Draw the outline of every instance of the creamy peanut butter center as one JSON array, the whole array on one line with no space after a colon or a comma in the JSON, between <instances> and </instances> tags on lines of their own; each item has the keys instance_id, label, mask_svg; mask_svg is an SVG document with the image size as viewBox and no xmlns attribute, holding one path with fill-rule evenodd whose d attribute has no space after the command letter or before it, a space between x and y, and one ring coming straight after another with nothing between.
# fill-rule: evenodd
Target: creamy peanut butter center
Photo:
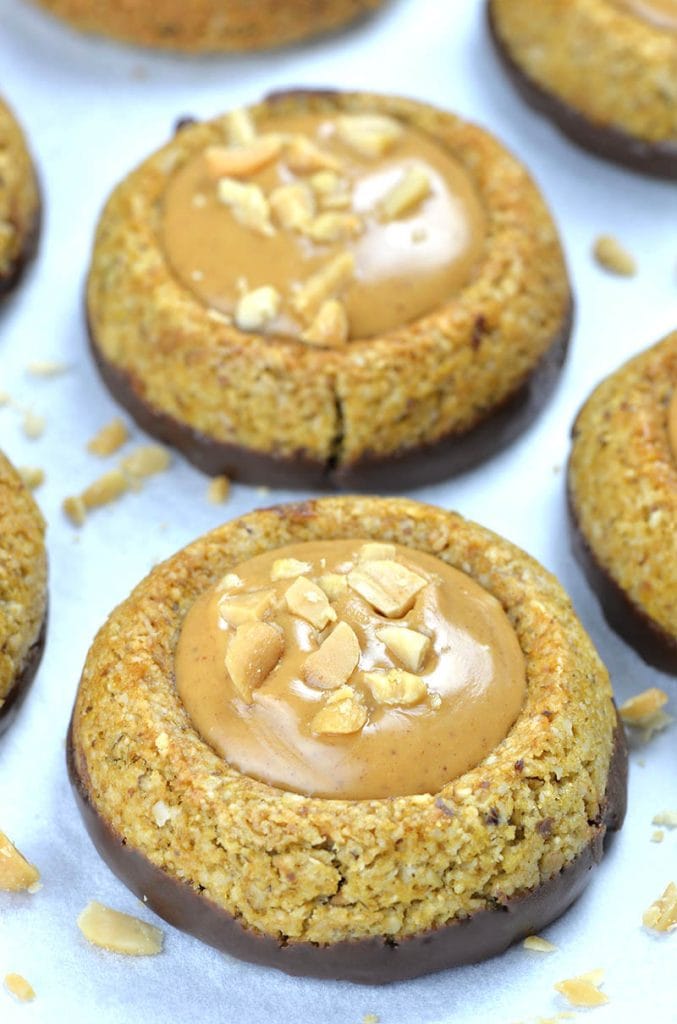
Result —
<instances>
[{"instance_id":1,"label":"creamy peanut butter center","mask_svg":"<svg viewBox=\"0 0 677 1024\"><path fill-rule=\"evenodd\" d=\"M211 145L181 166L170 179L164 196L162 236L166 257L175 274L203 303L229 317L242 330L293 337L311 345L330 347L375 335L414 320L450 298L469 281L483 249L486 227L484 210L465 167L427 135L387 116L350 114L271 117L254 122L245 111L230 115L225 143Z\"/></svg>"},{"instance_id":2,"label":"creamy peanut butter center","mask_svg":"<svg viewBox=\"0 0 677 1024\"><path fill-rule=\"evenodd\" d=\"M677 387L673 393L668 412L668 433L670 445L672 451L673 457L677 462Z\"/></svg>"},{"instance_id":3,"label":"creamy peanut butter center","mask_svg":"<svg viewBox=\"0 0 677 1024\"><path fill-rule=\"evenodd\" d=\"M648 22L656 26L677 32L677 0L616 0L617 5Z\"/></svg>"},{"instance_id":4,"label":"creamy peanut butter center","mask_svg":"<svg viewBox=\"0 0 677 1024\"><path fill-rule=\"evenodd\" d=\"M525 665L517 637L498 601L468 576L428 554L397 545L357 540L300 543L263 554L238 566L196 601L186 616L177 647L175 663L177 690L197 731L225 759L245 775L293 792L330 798L362 799L434 792L481 761L504 739L522 707L525 691Z\"/></svg>"}]
</instances>

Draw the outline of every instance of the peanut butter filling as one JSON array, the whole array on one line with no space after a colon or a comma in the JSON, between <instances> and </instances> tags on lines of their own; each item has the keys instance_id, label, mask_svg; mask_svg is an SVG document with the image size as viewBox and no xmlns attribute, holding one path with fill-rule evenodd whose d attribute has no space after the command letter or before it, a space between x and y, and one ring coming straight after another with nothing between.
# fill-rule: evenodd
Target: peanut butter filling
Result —
<instances>
[{"instance_id":1,"label":"peanut butter filling","mask_svg":"<svg viewBox=\"0 0 677 1024\"><path fill-rule=\"evenodd\" d=\"M658 27L677 32L677 0L615 0L618 5L629 12Z\"/></svg>"},{"instance_id":2,"label":"peanut butter filling","mask_svg":"<svg viewBox=\"0 0 677 1024\"><path fill-rule=\"evenodd\" d=\"M392 118L374 114L305 115L262 118L256 125L244 110L230 114L225 143L208 147L176 170L165 191L161 232L166 257L175 274L204 304L231 318L241 330L292 337L311 345L330 347L377 335L421 317L455 295L470 279L483 249L487 219L467 170L429 136Z\"/></svg>"},{"instance_id":3,"label":"peanut butter filling","mask_svg":"<svg viewBox=\"0 0 677 1024\"><path fill-rule=\"evenodd\" d=\"M670 445L674 459L677 463L677 387L673 393L668 412L668 433Z\"/></svg>"},{"instance_id":4,"label":"peanut butter filling","mask_svg":"<svg viewBox=\"0 0 677 1024\"><path fill-rule=\"evenodd\" d=\"M238 566L197 600L186 616L177 647L175 663L177 690L197 732L229 763L248 776L293 792L330 798L363 799L434 792L481 761L503 740L520 712L525 694L525 665L517 637L498 601L469 577L431 555L396 545L356 540L301 543L267 552Z\"/></svg>"}]
</instances>

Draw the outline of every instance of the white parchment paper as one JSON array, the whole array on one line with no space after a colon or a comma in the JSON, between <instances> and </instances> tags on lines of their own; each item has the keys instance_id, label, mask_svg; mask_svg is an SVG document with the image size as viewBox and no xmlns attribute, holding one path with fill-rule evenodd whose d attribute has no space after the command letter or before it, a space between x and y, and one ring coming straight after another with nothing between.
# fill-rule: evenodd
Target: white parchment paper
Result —
<instances>
[{"instance_id":1,"label":"white parchment paper","mask_svg":"<svg viewBox=\"0 0 677 1024\"><path fill-rule=\"evenodd\" d=\"M219 507L206 503L207 479L176 456L171 471L150 480L141 492L94 514L80 533L63 518L62 498L81 489L105 468L83 449L87 438L119 411L101 383L88 353L82 315L82 287L94 225L103 200L118 179L168 137L178 115L212 116L275 89L298 85L364 88L408 94L459 112L491 129L530 166L561 227L577 298L577 320L568 364L552 401L530 430L505 453L456 480L412 492L415 497L461 511L523 546L560 576L612 673L619 700L652 684L666 689L677 714L677 682L651 670L607 628L595 600L570 555L563 499L563 474L572 416L592 387L624 360L677 326L677 185L648 180L582 154L522 104L506 82L489 48L481 0L393 0L378 16L340 35L277 53L251 57L181 58L155 54L78 36L20 0L0 0L0 92L12 103L29 133L44 188L45 220L39 259L16 295L0 309L0 384L18 403L47 418L41 439L27 440L16 407L0 408L0 445L18 465L42 465L48 477L37 495L49 524L51 628L42 667L20 716L0 743L0 826L40 868L45 886L34 896L0 894L0 974L22 972L37 990L35 1003L20 1006L0 988L0 1022L172 1024L357 1024L370 1012L386 1024L536 1021L567 1009L552 983L592 968L604 967L609 1005L592 1012L594 1022L677 1021L674 974L677 934L658 938L641 929L641 913L677 875L677 832L668 832L662 845L650 843L654 813L677 805L677 729L671 728L632 755L629 820L582 899L546 933L559 949L548 957L516 948L489 962L382 989L297 979L234 961L161 923L118 882L95 853L76 812L64 769L64 736L81 667L91 638L110 610L153 565L220 521L293 495L234 485L229 503ZM163 925L166 951L156 958L131 960L89 947L75 925L75 917L92 897ZM590 258L591 243L599 233L613 233L637 256L640 271L632 280L609 277ZM70 370L55 380L32 379L25 368L33 360L64 360Z\"/></svg>"}]
</instances>

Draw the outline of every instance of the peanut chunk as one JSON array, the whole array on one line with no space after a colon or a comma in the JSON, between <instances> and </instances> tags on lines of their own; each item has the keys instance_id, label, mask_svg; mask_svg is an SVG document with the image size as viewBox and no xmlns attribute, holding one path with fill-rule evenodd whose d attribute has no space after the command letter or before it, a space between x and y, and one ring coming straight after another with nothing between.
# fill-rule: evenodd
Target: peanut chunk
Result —
<instances>
[{"instance_id":1,"label":"peanut chunk","mask_svg":"<svg viewBox=\"0 0 677 1024\"><path fill-rule=\"evenodd\" d=\"M320 734L350 734L359 731L367 723L367 711L354 690L348 686L342 686L327 698L324 707L320 709L311 721L311 728L313 732Z\"/></svg>"},{"instance_id":2,"label":"peanut chunk","mask_svg":"<svg viewBox=\"0 0 677 1024\"><path fill-rule=\"evenodd\" d=\"M281 579L292 578L308 573L311 569L310 564L294 558L285 558L274 560L271 571L271 580L276 581Z\"/></svg>"},{"instance_id":3,"label":"peanut chunk","mask_svg":"<svg viewBox=\"0 0 677 1024\"><path fill-rule=\"evenodd\" d=\"M345 344L348 338L349 326L347 315L343 304L334 298L323 303L311 323L301 334L301 339L308 343L326 347L336 347Z\"/></svg>"},{"instance_id":4,"label":"peanut chunk","mask_svg":"<svg viewBox=\"0 0 677 1024\"><path fill-rule=\"evenodd\" d=\"M426 585L426 580L397 562L388 559L365 562L348 574L348 585L377 610L389 618L395 618L404 615L412 606L417 593Z\"/></svg>"},{"instance_id":5,"label":"peanut chunk","mask_svg":"<svg viewBox=\"0 0 677 1024\"><path fill-rule=\"evenodd\" d=\"M608 997L598 989L603 977L603 971L597 970L569 979L564 980L555 984L554 988L564 996L571 1005L579 1007L594 1007L609 1003Z\"/></svg>"},{"instance_id":6,"label":"peanut chunk","mask_svg":"<svg viewBox=\"0 0 677 1024\"><path fill-rule=\"evenodd\" d=\"M345 595L348 585L346 576L338 573L327 573L318 578L318 584L328 597L330 601L334 601Z\"/></svg>"},{"instance_id":7,"label":"peanut chunk","mask_svg":"<svg viewBox=\"0 0 677 1024\"><path fill-rule=\"evenodd\" d=\"M597 238L593 247L593 254L598 264L611 273L620 276L634 276L637 268L635 260L631 254L621 246L617 239L609 235L604 235Z\"/></svg>"},{"instance_id":8,"label":"peanut chunk","mask_svg":"<svg viewBox=\"0 0 677 1024\"><path fill-rule=\"evenodd\" d=\"M630 698L620 706L619 712L625 724L642 728L646 727L658 712L660 712L668 701L668 694L656 687L651 687Z\"/></svg>"},{"instance_id":9,"label":"peanut chunk","mask_svg":"<svg viewBox=\"0 0 677 1024\"><path fill-rule=\"evenodd\" d=\"M132 478L139 480L165 471L171 463L171 456L168 450L160 445L149 444L140 446L123 458L120 463L120 468Z\"/></svg>"},{"instance_id":10,"label":"peanut chunk","mask_svg":"<svg viewBox=\"0 0 677 1024\"><path fill-rule=\"evenodd\" d=\"M339 160L329 153L323 150L314 142L306 136L298 134L292 137L286 148L285 161L288 167L296 174L303 175L322 170L331 170L336 171L340 169L341 165Z\"/></svg>"},{"instance_id":11,"label":"peanut chunk","mask_svg":"<svg viewBox=\"0 0 677 1024\"><path fill-rule=\"evenodd\" d=\"M43 416L36 414L31 411L25 411L22 425L25 436L32 440L40 438L45 430L46 421Z\"/></svg>"},{"instance_id":12,"label":"peanut chunk","mask_svg":"<svg viewBox=\"0 0 677 1024\"><path fill-rule=\"evenodd\" d=\"M8 973L4 979L4 984L8 992L21 1002L29 1002L35 999L36 994L33 988L27 980L21 975L14 973Z\"/></svg>"},{"instance_id":13,"label":"peanut chunk","mask_svg":"<svg viewBox=\"0 0 677 1024\"><path fill-rule=\"evenodd\" d=\"M240 330L251 331L260 330L278 314L281 298L279 293L273 286L262 286L246 293L238 301L235 312L235 321Z\"/></svg>"},{"instance_id":14,"label":"peanut chunk","mask_svg":"<svg viewBox=\"0 0 677 1024\"><path fill-rule=\"evenodd\" d=\"M645 927L660 932L668 932L677 928L677 884L670 882L660 897L646 910L643 916L643 923Z\"/></svg>"},{"instance_id":15,"label":"peanut chunk","mask_svg":"<svg viewBox=\"0 0 677 1024\"><path fill-rule=\"evenodd\" d=\"M543 953L550 953L556 951L557 947L552 943L540 936L532 935L526 937L523 941L523 947L528 950Z\"/></svg>"},{"instance_id":16,"label":"peanut chunk","mask_svg":"<svg viewBox=\"0 0 677 1024\"><path fill-rule=\"evenodd\" d=\"M355 258L350 252L342 252L337 255L303 284L293 297L292 302L293 309L304 319L310 322L325 301L334 297L351 282L355 271Z\"/></svg>"},{"instance_id":17,"label":"peanut chunk","mask_svg":"<svg viewBox=\"0 0 677 1024\"><path fill-rule=\"evenodd\" d=\"M20 892L27 891L39 881L40 875L36 867L27 861L18 849L14 846L6 835L0 831L0 891Z\"/></svg>"},{"instance_id":18,"label":"peanut chunk","mask_svg":"<svg viewBox=\"0 0 677 1024\"><path fill-rule=\"evenodd\" d=\"M385 560L396 560L396 549L394 545L387 543L373 542L363 544L358 553L358 562L361 563L370 561Z\"/></svg>"},{"instance_id":19,"label":"peanut chunk","mask_svg":"<svg viewBox=\"0 0 677 1024\"><path fill-rule=\"evenodd\" d=\"M382 198L377 205L377 212L380 220L387 222L398 219L411 212L430 194L430 181L428 176L420 167L412 166L407 169L393 186Z\"/></svg>"},{"instance_id":20,"label":"peanut chunk","mask_svg":"<svg viewBox=\"0 0 677 1024\"><path fill-rule=\"evenodd\" d=\"M364 672L364 678L378 703L394 705L412 706L421 702L427 695L428 691L424 680L420 677L400 669L391 669L383 671Z\"/></svg>"},{"instance_id":21,"label":"peanut chunk","mask_svg":"<svg viewBox=\"0 0 677 1024\"><path fill-rule=\"evenodd\" d=\"M271 135L264 135L256 137L245 143L235 147L231 147L212 145L205 150L205 157L208 173L213 179L219 179L223 177L241 178L250 176L276 158L282 149L282 141L279 136Z\"/></svg>"},{"instance_id":22,"label":"peanut chunk","mask_svg":"<svg viewBox=\"0 0 677 1024\"><path fill-rule=\"evenodd\" d=\"M408 670L415 673L419 672L423 666L431 643L429 637L414 630L400 627L384 627L378 631L377 636L385 645L389 652L397 658L404 666Z\"/></svg>"},{"instance_id":23,"label":"peanut chunk","mask_svg":"<svg viewBox=\"0 0 677 1024\"><path fill-rule=\"evenodd\" d=\"M230 208L236 220L241 224L266 237L272 236L275 232L270 219L270 209L268 201L260 187L251 183L245 184L233 178L221 178L217 187L219 201Z\"/></svg>"},{"instance_id":24,"label":"peanut chunk","mask_svg":"<svg viewBox=\"0 0 677 1024\"><path fill-rule=\"evenodd\" d=\"M84 524L86 517L87 511L81 496L70 496L63 499L62 507L64 512L74 526L80 527Z\"/></svg>"},{"instance_id":25,"label":"peanut chunk","mask_svg":"<svg viewBox=\"0 0 677 1024\"><path fill-rule=\"evenodd\" d=\"M271 589L266 589L238 595L234 594L226 595L219 601L219 613L222 619L231 626L237 627L245 623L262 620L274 604L275 600L275 591Z\"/></svg>"},{"instance_id":26,"label":"peanut chunk","mask_svg":"<svg viewBox=\"0 0 677 1024\"><path fill-rule=\"evenodd\" d=\"M655 815L652 819L652 824L666 827L670 829L677 828L677 810L665 810Z\"/></svg>"},{"instance_id":27,"label":"peanut chunk","mask_svg":"<svg viewBox=\"0 0 677 1024\"><path fill-rule=\"evenodd\" d=\"M353 115L343 115L337 118L336 125L338 138L347 146L360 155L372 159L380 157L392 149L402 134L402 128L399 122L393 118L386 115L374 114L357 114Z\"/></svg>"},{"instance_id":28,"label":"peanut chunk","mask_svg":"<svg viewBox=\"0 0 677 1024\"><path fill-rule=\"evenodd\" d=\"M353 213L337 211L326 211L301 225L302 233L315 242L322 243L329 243L347 240L358 236L363 231L363 224L361 218Z\"/></svg>"},{"instance_id":29,"label":"peanut chunk","mask_svg":"<svg viewBox=\"0 0 677 1024\"><path fill-rule=\"evenodd\" d=\"M279 225L283 228L289 230L300 230L315 216L315 200L312 190L303 182L295 182L290 184L278 186L270 193L269 200L271 209Z\"/></svg>"},{"instance_id":30,"label":"peanut chunk","mask_svg":"<svg viewBox=\"0 0 677 1024\"><path fill-rule=\"evenodd\" d=\"M283 633L268 623L253 621L246 622L239 626L230 642L225 658L226 668L237 691L247 703L251 703L253 690L261 685L278 662L283 652L285 643Z\"/></svg>"},{"instance_id":31,"label":"peanut chunk","mask_svg":"<svg viewBox=\"0 0 677 1024\"><path fill-rule=\"evenodd\" d=\"M322 630L331 622L335 621L337 617L335 610L330 605L326 595L315 583L303 576L298 576L285 593L285 599L290 612L304 619L317 629Z\"/></svg>"},{"instance_id":32,"label":"peanut chunk","mask_svg":"<svg viewBox=\"0 0 677 1024\"><path fill-rule=\"evenodd\" d=\"M123 472L119 469L112 469L91 483L82 493L81 498L86 509L96 508L113 502L128 490L129 484Z\"/></svg>"},{"instance_id":33,"label":"peanut chunk","mask_svg":"<svg viewBox=\"0 0 677 1024\"><path fill-rule=\"evenodd\" d=\"M229 142L233 145L246 145L252 142L256 136L256 128L249 112L246 108L236 108L227 115L226 122L227 133Z\"/></svg>"},{"instance_id":34,"label":"peanut chunk","mask_svg":"<svg viewBox=\"0 0 677 1024\"><path fill-rule=\"evenodd\" d=\"M45 479L45 474L43 469L39 467L20 466L18 471L24 483L30 490L34 490L41 486Z\"/></svg>"},{"instance_id":35,"label":"peanut chunk","mask_svg":"<svg viewBox=\"0 0 677 1024\"><path fill-rule=\"evenodd\" d=\"M230 479L225 475L220 475L212 479L209 484L207 490L207 500L213 504L218 504L222 503L227 499L230 492Z\"/></svg>"},{"instance_id":36,"label":"peanut chunk","mask_svg":"<svg viewBox=\"0 0 677 1024\"><path fill-rule=\"evenodd\" d=\"M324 209L345 209L351 205L351 197L346 180L334 171L326 170L317 172L310 177L309 182L316 196L320 206Z\"/></svg>"},{"instance_id":37,"label":"peanut chunk","mask_svg":"<svg viewBox=\"0 0 677 1024\"><path fill-rule=\"evenodd\" d=\"M62 375L70 369L69 364L54 360L37 360L30 362L26 368L29 375L36 377L51 378Z\"/></svg>"},{"instance_id":38,"label":"peanut chunk","mask_svg":"<svg viewBox=\"0 0 677 1024\"><path fill-rule=\"evenodd\" d=\"M302 667L302 673L306 681L312 685L322 689L334 689L345 684L357 666L360 655L359 642L353 629L346 622L339 622L329 636L325 639L317 650L308 655Z\"/></svg>"},{"instance_id":39,"label":"peanut chunk","mask_svg":"<svg viewBox=\"0 0 677 1024\"><path fill-rule=\"evenodd\" d=\"M87 443L87 451L102 458L115 453L125 444L129 436L128 430L123 420L115 418L100 429Z\"/></svg>"},{"instance_id":40,"label":"peanut chunk","mask_svg":"<svg viewBox=\"0 0 677 1024\"><path fill-rule=\"evenodd\" d=\"M133 956L156 955L163 949L163 934L160 929L134 917L107 907L93 900L82 912L77 919L77 924L85 938L92 944L115 952Z\"/></svg>"}]
</instances>

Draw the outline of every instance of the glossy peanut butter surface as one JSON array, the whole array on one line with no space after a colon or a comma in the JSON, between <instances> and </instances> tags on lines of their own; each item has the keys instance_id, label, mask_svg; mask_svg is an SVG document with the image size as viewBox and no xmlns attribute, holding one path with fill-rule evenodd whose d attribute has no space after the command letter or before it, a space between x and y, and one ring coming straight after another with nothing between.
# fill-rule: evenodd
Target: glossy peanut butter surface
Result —
<instances>
[{"instance_id":1,"label":"glossy peanut butter surface","mask_svg":"<svg viewBox=\"0 0 677 1024\"><path fill-rule=\"evenodd\" d=\"M430 555L393 545L391 562L403 567L416 588L401 614L382 614L347 581L356 581L366 565L361 559L365 542L344 540L300 544L261 555L235 568L222 582L199 598L186 616L175 657L177 690L197 731L218 753L244 774L287 790L332 798L365 799L436 791L487 756L506 735L522 707L525 691L524 659L515 634L499 603L472 579ZM283 649L277 662L246 700L234 685L225 665L237 628L225 622L221 611L251 592L263 595L256 614L283 637ZM332 734L321 729L338 689L317 684L304 666L308 658L339 626L344 630L348 624L359 644L359 660L338 695L350 693L361 715L358 726L346 734ZM394 628L406 629L427 645L424 656L407 679L414 677L420 690L414 702L384 703L382 691L371 688L370 680L387 678L391 668L401 672L403 664L381 637L392 637ZM333 620L321 629L289 610L285 594L299 578L326 589ZM274 567L294 558L296 576L273 580Z\"/></svg>"},{"instance_id":2,"label":"glossy peanut butter surface","mask_svg":"<svg viewBox=\"0 0 677 1024\"><path fill-rule=\"evenodd\" d=\"M677 0L616 0L618 5L629 12L658 27L677 32Z\"/></svg>"},{"instance_id":3,"label":"glossy peanut butter surface","mask_svg":"<svg viewBox=\"0 0 677 1024\"><path fill-rule=\"evenodd\" d=\"M348 252L354 259L354 271L347 282L327 296L342 301L348 320L348 340L368 338L411 321L431 311L458 292L470 280L483 250L486 226L484 210L468 173L454 157L424 133L401 125L397 139L379 155L364 156L342 140L332 117L307 114L260 120L256 126L257 139L283 134L286 140L277 156L252 173L236 175L238 182L260 186L266 202L277 187L295 182L308 187L313 219L328 213L353 215L354 227L335 240L318 240L306 230L284 226L272 209L269 231L255 230L239 221L231 208L219 199L218 176L210 168L206 150L187 162L171 178L164 197L162 240L169 264L177 276L204 304L234 318L240 296L261 287L273 287L281 298L276 314L256 329L263 333L300 338L308 325L294 308L293 294L314 274L322 270L334 257ZM396 216L384 219L378 203L412 169L422 173L428 184L427 195ZM300 138L311 142L326 158L328 167L297 168L291 151ZM339 192L329 197L315 189L316 174L328 169L340 182Z\"/></svg>"}]
</instances>

